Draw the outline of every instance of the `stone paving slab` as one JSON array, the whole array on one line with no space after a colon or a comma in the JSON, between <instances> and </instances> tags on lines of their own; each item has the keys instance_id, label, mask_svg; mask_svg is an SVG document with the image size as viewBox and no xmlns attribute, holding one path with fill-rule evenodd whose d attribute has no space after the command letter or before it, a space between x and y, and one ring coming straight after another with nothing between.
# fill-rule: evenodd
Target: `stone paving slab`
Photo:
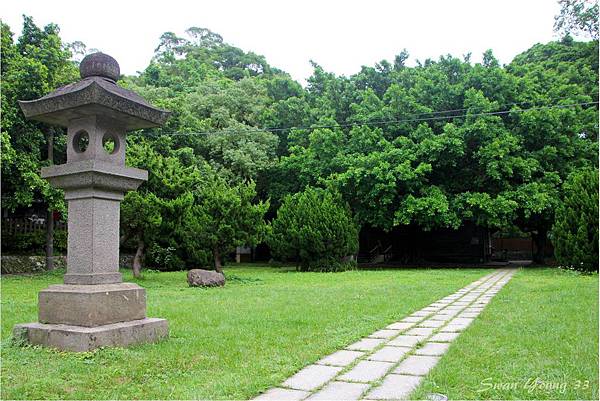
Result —
<instances>
[{"instance_id":1,"label":"stone paving slab","mask_svg":"<svg viewBox=\"0 0 600 401\"><path fill-rule=\"evenodd\" d=\"M378 361L391 362L398 362L413 348L407 347L385 346L369 357L370 360Z\"/></svg>"},{"instance_id":2,"label":"stone paving slab","mask_svg":"<svg viewBox=\"0 0 600 401\"><path fill-rule=\"evenodd\" d=\"M399 334L400 334L400 330L383 329L375 332L370 335L369 334L369 338L380 338L385 339L389 338L394 337Z\"/></svg>"},{"instance_id":3,"label":"stone paving slab","mask_svg":"<svg viewBox=\"0 0 600 401\"><path fill-rule=\"evenodd\" d=\"M417 323L401 322L397 322L387 326L386 329L401 330L405 330L410 328L414 326Z\"/></svg>"},{"instance_id":4,"label":"stone paving slab","mask_svg":"<svg viewBox=\"0 0 600 401\"><path fill-rule=\"evenodd\" d=\"M394 366L394 363L367 360L365 361L360 361L353 369L339 377L340 380L368 383L380 379Z\"/></svg>"},{"instance_id":5,"label":"stone paving slab","mask_svg":"<svg viewBox=\"0 0 600 401\"><path fill-rule=\"evenodd\" d=\"M474 319L472 318L464 318L456 317L447 324L451 324L468 325L472 323Z\"/></svg>"},{"instance_id":6,"label":"stone paving slab","mask_svg":"<svg viewBox=\"0 0 600 401\"><path fill-rule=\"evenodd\" d=\"M433 316L428 320L436 320L443 321L447 321L453 318L453 315L439 314L437 314Z\"/></svg>"},{"instance_id":7,"label":"stone paving slab","mask_svg":"<svg viewBox=\"0 0 600 401\"><path fill-rule=\"evenodd\" d=\"M450 343L442 343L430 342L425 344L421 347L415 350L415 354L420 355L437 356L442 355L446 352L449 347Z\"/></svg>"},{"instance_id":8,"label":"stone paving slab","mask_svg":"<svg viewBox=\"0 0 600 401\"><path fill-rule=\"evenodd\" d=\"M416 327L411 329L406 332L407 335L415 335L428 336L432 334L435 330L435 328L429 327Z\"/></svg>"},{"instance_id":9,"label":"stone paving slab","mask_svg":"<svg viewBox=\"0 0 600 401\"><path fill-rule=\"evenodd\" d=\"M446 315L452 317L456 315L461 311L459 310L451 310L445 309L438 312L437 315Z\"/></svg>"},{"instance_id":10,"label":"stone paving slab","mask_svg":"<svg viewBox=\"0 0 600 401\"><path fill-rule=\"evenodd\" d=\"M386 340L384 339L365 338L357 342L346 347L347 350L368 351L370 351L374 349L384 342Z\"/></svg>"},{"instance_id":11,"label":"stone paving slab","mask_svg":"<svg viewBox=\"0 0 600 401\"><path fill-rule=\"evenodd\" d=\"M408 347L413 347L418 343L426 338L425 336L416 336L404 335L400 335L394 339L389 342L388 344L393 346Z\"/></svg>"},{"instance_id":12,"label":"stone paving slab","mask_svg":"<svg viewBox=\"0 0 600 401\"><path fill-rule=\"evenodd\" d=\"M435 366L437 361L441 358L434 356L413 355L408 357L403 361L398 366L393 373L398 374L413 375L420 376L425 375Z\"/></svg>"},{"instance_id":13,"label":"stone paving slab","mask_svg":"<svg viewBox=\"0 0 600 401\"><path fill-rule=\"evenodd\" d=\"M376 387L367 394L368 399L377 400L399 400L406 399L410 394L420 383L422 377L414 376L409 376L393 374L389 374L384 380L380 386Z\"/></svg>"},{"instance_id":14,"label":"stone paving slab","mask_svg":"<svg viewBox=\"0 0 600 401\"><path fill-rule=\"evenodd\" d=\"M364 352L358 351L340 350L318 361L317 364L339 366L345 366L349 365L355 361L355 360L364 355Z\"/></svg>"},{"instance_id":15,"label":"stone paving slab","mask_svg":"<svg viewBox=\"0 0 600 401\"><path fill-rule=\"evenodd\" d=\"M420 323L419 323L417 327L434 328L438 328L445 324L445 321L439 320L430 320L432 319L424 321Z\"/></svg>"},{"instance_id":16,"label":"stone paving slab","mask_svg":"<svg viewBox=\"0 0 600 401\"><path fill-rule=\"evenodd\" d=\"M450 342L457 338L460 334L459 332L440 332L431 337L429 340L435 342Z\"/></svg>"},{"instance_id":17,"label":"stone paving slab","mask_svg":"<svg viewBox=\"0 0 600 401\"><path fill-rule=\"evenodd\" d=\"M479 314L480 313L472 312L464 312L456 316L459 318L476 318Z\"/></svg>"},{"instance_id":18,"label":"stone paving slab","mask_svg":"<svg viewBox=\"0 0 600 401\"><path fill-rule=\"evenodd\" d=\"M334 381L329 384L307 399L310 400L335 400L333 401L341 400L358 400L363 393L369 388L369 384Z\"/></svg>"},{"instance_id":19,"label":"stone paving slab","mask_svg":"<svg viewBox=\"0 0 600 401\"><path fill-rule=\"evenodd\" d=\"M424 319L422 318L424 317L411 316L409 316L401 320L401 322L406 322L413 323L418 322Z\"/></svg>"},{"instance_id":20,"label":"stone paving slab","mask_svg":"<svg viewBox=\"0 0 600 401\"><path fill-rule=\"evenodd\" d=\"M343 368L342 367L318 365L309 365L282 383L285 386L297 390L311 391L321 386L337 375Z\"/></svg>"},{"instance_id":21,"label":"stone paving slab","mask_svg":"<svg viewBox=\"0 0 600 401\"><path fill-rule=\"evenodd\" d=\"M452 294L380 330L341 350L323 358L314 365L306 367L284 382L282 388L274 388L256 398L260 400L278 399L285 400L356 400L364 396L363 400L400 399L407 398L445 353L451 344L473 321L501 288L509 281L515 270L509 269L502 269L487 275Z\"/></svg>"},{"instance_id":22,"label":"stone paving slab","mask_svg":"<svg viewBox=\"0 0 600 401\"><path fill-rule=\"evenodd\" d=\"M466 327L465 325L452 324L448 324L448 325L441 328L440 331L441 332L459 332L463 331Z\"/></svg>"},{"instance_id":23,"label":"stone paving slab","mask_svg":"<svg viewBox=\"0 0 600 401\"><path fill-rule=\"evenodd\" d=\"M433 313L445 307L446 306L443 305L439 306L432 306L426 307L420 310L420 312ZM414 313L413 315L415 315Z\"/></svg>"},{"instance_id":24,"label":"stone paving slab","mask_svg":"<svg viewBox=\"0 0 600 401\"><path fill-rule=\"evenodd\" d=\"M299 401L305 399L311 392L289 389L277 388L273 388L255 398L254 400L267 401Z\"/></svg>"}]
</instances>

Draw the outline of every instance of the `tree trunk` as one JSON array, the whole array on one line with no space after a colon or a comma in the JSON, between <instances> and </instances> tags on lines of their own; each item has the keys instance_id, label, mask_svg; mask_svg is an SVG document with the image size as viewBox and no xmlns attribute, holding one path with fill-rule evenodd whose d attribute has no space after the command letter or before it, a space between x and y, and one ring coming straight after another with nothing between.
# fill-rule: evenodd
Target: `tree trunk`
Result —
<instances>
[{"instance_id":1,"label":"tree trunk","mask_svg":"<svg viewBox=\"0 0 600 401\"><path fill-rule=\"evenodd\" d=\"M218 248L216 247L213 248L213 252L214 260L215 270L220 273L223 273L221 260L221 256Z\"/></svg>"},{"instance_id":2,"label":"tree trunk","mask_svg":"<svg viewBox=\"0 0 600 401\"><path fill-rule=\"evenodd\" d=\"M54 270L54 228L54 223L52 206L49 203L46 218L46 266L48 271ZM47 134L47 144L48 160L50 165L54 164L53 163L53 157L54 135L53 131L49 130Z\"/></svg>"},{"instance_id":3,"label":"tree trunk","mask_svg":"<svg viewBox=\"0 0 600 401\"><path fill-rule=\"evenodd\" d=\"M534 241L536 249L534 254L532 255L534 263L539 264L544 264L544 251L546 243L547 237L547 230L538 230L537 233L532 233L532 240Z\"/></svg>"},{"instance_id":4,"label":"tree trunk","mask_svg":"<svg viewBox=\"0 0 600 401\"><path fill-rule=\"evenodd\" d=\"M54 270L54 245L54 218L52 209L49 204L46 217L46 265L48 271Z\"/></svg>"},{"instance_id":5,"label":"tree trunk","mask_svg":"<svg viewBox=\"0 0 600 401\"><path fill-rule=\"evenodd\" d=\"M144 256L145 243L141 235L140 234L140 239L138 241L138 245L135 256L134 256L132 269L133 271L133 276L137 278L141 277L142 260Z\"/></svg>"}]
</instances>

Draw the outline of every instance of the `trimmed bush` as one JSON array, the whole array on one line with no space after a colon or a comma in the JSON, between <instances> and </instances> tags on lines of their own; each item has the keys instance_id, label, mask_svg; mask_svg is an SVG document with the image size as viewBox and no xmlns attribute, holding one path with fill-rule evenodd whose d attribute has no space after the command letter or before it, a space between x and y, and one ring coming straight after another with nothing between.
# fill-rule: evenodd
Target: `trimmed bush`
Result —
<instances>
[{"instance_id":1,"label":"trimmed bush","mask_svg":"<svg viewBox=\"0 0 600 401\"><path fill-rule=\"evenodd\" d=\"M308 188L304 191L291 196L286 196L272 224L272 229L268 239L268 243L274 256L282 260L291 260L297 262L297 268L302 271L335 271L346 270L355 266L355 262L348 257L358 250L358 227L351 215L349 207L344 203L339 195L323 189Z\"/></svg>"},{"instance_id":2,"label":"trimmed bush","mask_svg":"<svg viewBox=\"0 0 600 401\"><path fill-rule=\"evenodd\" d=\"M598 271L599 253L598 205L599 199L598 188L599 176L598 169L586 169L573 172L563 184L563 202L556 211L555 222L552 233L556 259L562 267L587 272Z\"/></svg>"},{"instance_id":3,"label":"trimmed bush","mask_svg":"<svg viewBox=\"0 0 600 401\"><path fill-rule=\"evenodd\" d=\"M2 233L2 253L22 255L42 255L45 253L46 239L46 230L37 230L26 233L18 233L14 234ZM67 246L67 234L66 230L54 230L54 250L55 254L62 254L66 252Z\"/></svg>"}]
</instances>

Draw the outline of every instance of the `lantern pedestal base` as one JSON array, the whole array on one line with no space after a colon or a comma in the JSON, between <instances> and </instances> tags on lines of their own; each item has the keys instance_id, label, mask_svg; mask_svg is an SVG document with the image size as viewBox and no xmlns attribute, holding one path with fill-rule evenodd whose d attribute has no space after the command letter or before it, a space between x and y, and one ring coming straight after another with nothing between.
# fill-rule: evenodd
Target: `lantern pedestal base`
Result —
<instances>
[{"instance_id":1,"label":"lantern pedestal base","mask_svg":"<svg viewBox=\"0 0 600 401\"><path fill-rule=\"evenodd\" d=\"M92 327L75 326L59 324L32 323L15 325L13 329L13 336L17 341L54 348L67 351L84 352L101 347L124 347L137 344L148 343L153 343L168 337L168 320L157 318L145 318L143 319Z\"/></svg>"},{"instance_id":2,"label":"lantern pedestal base","mask_svg":"<svg viewBox=\"0 0 600 401\"><path fill-rule=\"evenodd\" d=\"M117 284L91 285L74 285L62 284L52 285L38 293L38 322L48 324L59 324L88 327L96 327L115 323L139 320L146 318L146 290L135 283L121 283Z\"/></svg>"}]
</instances>

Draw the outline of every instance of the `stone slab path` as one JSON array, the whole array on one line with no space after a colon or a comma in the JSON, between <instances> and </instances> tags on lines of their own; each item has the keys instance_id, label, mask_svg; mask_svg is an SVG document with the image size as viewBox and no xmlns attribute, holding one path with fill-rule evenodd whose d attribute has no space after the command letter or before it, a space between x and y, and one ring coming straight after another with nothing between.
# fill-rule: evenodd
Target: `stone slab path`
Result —
<instances>
[{"instance_id":1,"label":"stone slab path","mask_svg":"<svg viewBox=\"0 0 600 401\"><path fill-rule=\"evenodd\" d=\"M500 269L470 284L453 294L439 300L401 320L386 327L304 368L278 386L258 396L255 400L287 400L291 401L314 400L395 400L408 398L424 378L446 352L452 343L473 321L491 300L510 279L516 270L512 269Z\"/></svg>"}]
</instances>

